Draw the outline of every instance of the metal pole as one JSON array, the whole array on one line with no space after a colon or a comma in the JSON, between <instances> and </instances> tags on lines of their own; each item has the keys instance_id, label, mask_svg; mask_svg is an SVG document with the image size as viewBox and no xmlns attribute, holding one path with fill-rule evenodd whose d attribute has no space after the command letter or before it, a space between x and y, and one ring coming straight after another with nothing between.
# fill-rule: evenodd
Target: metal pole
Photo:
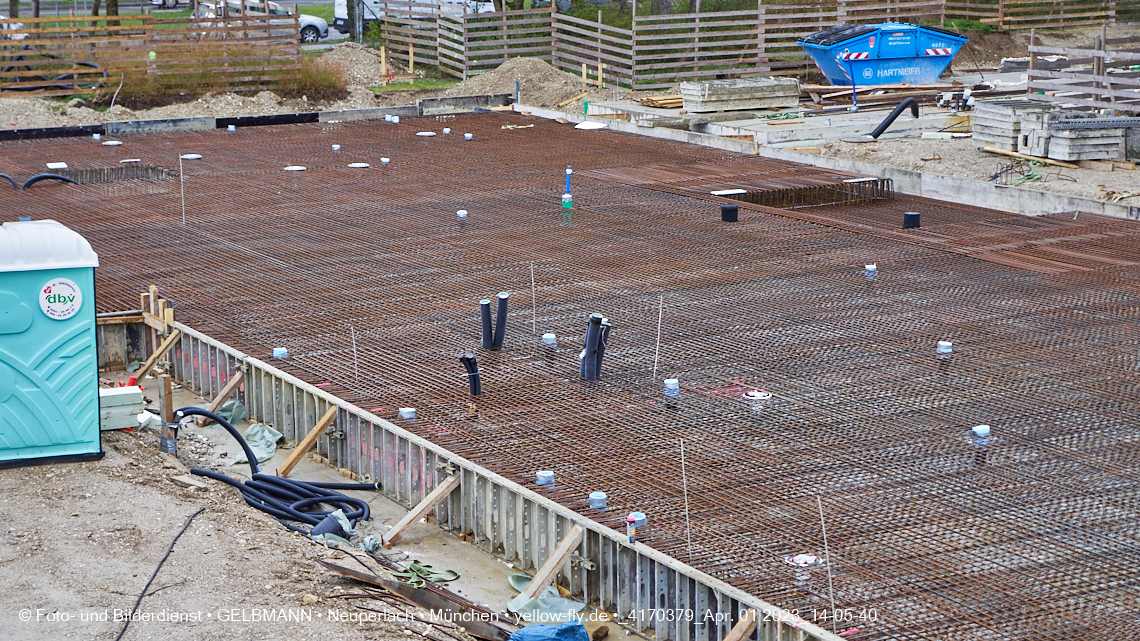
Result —
<instances>
[{"instance_id":1,"label":"metal pole","mask_svg":"<svg viewBox=\"0 0 1140 641\"><path fill-rule=\"evenodd\" d=\"M660 349L661 332L663 313L663 293L660 297L659 308L659 319L657 331L657 336L655 353L652 380L656 382L656 374L658 365L658 361Z\"/></svg>"},{"instance_id":2,"label":"metal pole","mask_svg":"<svg viewBox=\"0 0 1140 641\"><path fill-rule=\"evenodd\" d=\"M179 152L179 167L180 183L182 207L182 222L185 227L186 224L186 211L185 202L184 179L184 175L182 159L182 154Z\"/></svg>"},{"instance_id":3,"label":"metal pole","mask_svg":"<svg viewBox=\"0 0 1140 641\"><path fill-rule=\"evenodd\" d=\"M683 484L684 504L686 523L686 529L689 561L692 562L691 533L689 509L687 490L687 480L683 439L680 439L681 461L681 467Z\"/></svg>"},{"instance_id":4,"label":"metal pole","mask_svg":"<svg viewBox=\"0 0 1140 641\"><path fill-rule=\"evenodd\" d=\"M837 631L835 617L836 611L834 597L834 593L831 568L822 505L821 499L819 494L817 494L817 503L819 510L825 550L825 559L827 566L831 607L831 616L833 633Z\"/></svg>"},{"instance_id":5,"label":"metal pole","mask_svg":"<svg viewBox=\"0 0 1140 641\"><path fill-rule=\"evenodd\" d=\"M359 373L358 356L356 343L355 338L355 334L353 326L349 324L351 335L354 359L355 378L357 385L359 382Z\"/></svg>"}]
</instances>

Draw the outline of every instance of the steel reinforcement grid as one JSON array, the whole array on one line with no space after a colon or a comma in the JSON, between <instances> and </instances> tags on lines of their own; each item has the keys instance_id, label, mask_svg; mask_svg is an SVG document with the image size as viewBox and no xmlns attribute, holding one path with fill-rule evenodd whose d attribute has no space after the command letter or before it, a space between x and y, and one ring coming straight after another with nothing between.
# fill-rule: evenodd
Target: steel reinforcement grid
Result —
<instances>
[{"instance_id":1,"label":"steel reinforcement grid","mask_svg":"<svg viewBox=\"0 0 1140 641\"><path fill-rule=\"evenodd\" d=\"M565 580L663 639L722 639L742 605L772 604L810 622L799 629L762 619L759 638L825 637L855 628L845 639L999 639L1140 638L1137 391L1140 241L1138 223L1072 213L1031 218L903 196L866 203L780 210L740 201L740 222L722 223L715 190L813 183L814 168L606 131L583 131L511 113L387 123L333 123L125 137L120 148L77 139L0 143L0 172L32 175L50 160L93 170L129 157L176 170L180 153L202 154L184 162L182 178L36 187L0 193L4 211L60 220L85 235L99 253L98 311L134 310L140 291L155 283L189 329L175 355L178 376L211 395L240 362L254 369L241 393L255 415L295 438L307 432L327 402L342 404L337 428L319 447L334 463L380 480L391 497L411 505L440 479L445 460L464 472L464 490L439 512L445 528L474 533L479 546L528 567L542 560L571 522L591 525L581 553L599 569L565 568ZM597 383L577 376L587 317L597 311L613 325ZM480 349L479 300L511 292L504 349ZM471 397L458 355L478 356L484 395ZM623 543L624 515L636 509L649 518L636 544ZM587 508L592 490L609 494L606 513ZM922 228L901 230L905 211L921 212ZM574 209L560 206L569 164ZM972 426L992 425L988 444L973 441ZM696 626L705 612L729 613L723 623ZM554 470L554 486L535 485L536 470ZM679 397L663 396L664 378L679 379ZM954 343L949 360L935 355L939 339ZM802 567L788 561L803 553L823 561ZM399 407L416 407L415 422L396 418ZM557 334L557 351L541 347L545 332ZM289 359L269 361L273 347L288 347ZM772 398L753 402L743 394L762 389Z\"/></svg>"}]
</instances>

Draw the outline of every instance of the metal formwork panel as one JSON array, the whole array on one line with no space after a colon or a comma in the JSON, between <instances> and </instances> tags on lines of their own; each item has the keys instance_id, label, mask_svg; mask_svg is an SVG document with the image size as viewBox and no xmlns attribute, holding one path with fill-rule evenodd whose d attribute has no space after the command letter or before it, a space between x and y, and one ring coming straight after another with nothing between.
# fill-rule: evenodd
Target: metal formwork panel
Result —
<instances>
[{"instance_id":1,"label":"metal formwork panel","mask_svg":"<svg viewBox=\"0 0 1140 641\"><path fill-rule=\"evenodd\" d=\"M461 487L434 510L441 528L457 532L475 532L477 546L527 571L540 566L574 524L584 525L586 533L576 553L596 566L590 572L571 559L558 572L556 580L581 597L616 612L621 621L639 631L652 634L661 641L720 641L728 632L734 618L724 615L743 605L678 569L683 565L645 547L626 543L624 533L609 531L539 496L473 465L259 361L217 344L187 327L178 326L184 332L174 372L183 385L206 385L202 390L219 389L240 368L246 368L244 391L251 418L270 419L302 437L333 402L338 408L336 419L328 432L344 431L345 439L321 438L319 446L333 464L378 480L386 497L409 507L417 503L448 474L451 464L461 476ZM811 638L832 641L838 639L821 630L811 637L802 628L779 637L779 641ZM694 620L685 624L666 612L693 610ZM710 617L721 616L722 621L705 625L698 619L705 609ZM760 631L773 635L774 628L762 625ZM772 608L760 602L752 607Z\"/></svg>"}]
</instances>

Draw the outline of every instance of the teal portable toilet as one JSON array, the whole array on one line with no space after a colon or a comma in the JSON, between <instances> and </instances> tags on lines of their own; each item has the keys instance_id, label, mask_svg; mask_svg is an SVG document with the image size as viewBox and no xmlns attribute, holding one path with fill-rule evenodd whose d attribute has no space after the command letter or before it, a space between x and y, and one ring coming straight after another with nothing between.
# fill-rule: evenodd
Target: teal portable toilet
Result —
<instances>
[{"instance_id":1,"label":"teal portable toilet","mask_svg":"<svg viewBox=\"0 0 1140 641\"><path fill-rule=\"evenodd\" d=\"M94 284L94 271L99 259L83 236L53 220L5 222L0 228L0 468L102 458L100 431Z\"/></svg>"}]
</instances>

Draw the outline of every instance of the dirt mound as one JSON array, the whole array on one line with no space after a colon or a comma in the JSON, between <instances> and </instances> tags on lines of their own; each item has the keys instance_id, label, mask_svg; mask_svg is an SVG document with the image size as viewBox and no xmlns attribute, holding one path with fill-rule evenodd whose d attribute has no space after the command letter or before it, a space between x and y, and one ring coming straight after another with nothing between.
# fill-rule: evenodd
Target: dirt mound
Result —
<instances>
[{"instance_id":1,"label":"dirt mound","mask_svg":"<svg viewBox=\"0 0 1140 641\"><path fill-rule=\"evenodd\" d=\"M367 87L379 85L382 71L381 58L379 50L374 50L352 42L348 42L337 46L329 50L320 57L321 62L341 65L344 70L349 85ZM388 72L398 73L403 71L403 66L398 64L389 57L388 62Z\"/></svg>"},{"instance_id":2,"label":"dirt mound","mask_svg":"<svg viewBox=\"0 0 1140 641\"><path fill-rule=\"evenodd\" d=\"M584 91L575 76L558 70L540 59L518 57L507 61L494 70L468 79L445 92L446 96L459 96L493 94L514 94L516 81L519 82L520 94L519 103L532 106L549 107Z\"/></svg>"},{"instance_id":3,"label":"dirt mound","mask_svg":"<svg viewBox=\"0 0 1140 641\"><path fill-rule=\"evenodd\" d=\"M968 31L964 34L969 40L962 52L957 55L953 61L953 68L966 73L973 72L976 66L982 69L995 69L1001 66L1001 58L1016 58L1028 56L1028 39L1027 34L1004 32L992 32Z\"/></svg>"}]
</instances>

